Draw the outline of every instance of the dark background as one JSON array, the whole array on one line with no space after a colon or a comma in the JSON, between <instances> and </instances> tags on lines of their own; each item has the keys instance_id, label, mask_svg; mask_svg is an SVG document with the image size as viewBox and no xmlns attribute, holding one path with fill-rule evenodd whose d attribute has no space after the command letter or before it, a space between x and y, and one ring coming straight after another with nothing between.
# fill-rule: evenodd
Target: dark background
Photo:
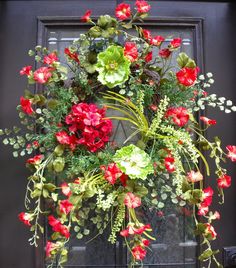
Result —
<instances>
[{"instance_id":1,"label":"dark background","mask_svg":"<svg viewBox=\"0 0 236 268\"><path fill-rule=\"evenodd\" d=\"M26 79L20 77L18 73L22 66L33 64L27 54L28 50L36 45L37 39L37 16L81 16L85 10L90 9L97 15L106 13L113 14L117 1L107 0L48 1L0 1L0 128L10 127L19 123L15 108L18 103L26 84ZM211 91L236 102L236 57L235 53L236 45L236 6L234 2L226 1L149 1L152 6L151 16L170 17L179 17L184 18L188 17L203 18L204 63L206 72L212 72L216 82ZM13 159L10 148L0 145L0 232L0 268L35 268L36 251L27 244L29 236L28 229L17 220L17 214L24 210L23 203L27 172L24 168L24 159ZM216 243L219 248L226 246L236 246L236 166L229 162L230 173L232 177L232 187L226 191L224 209L219 208L222 218L219 223L215 224L219 239ZM209 138L216 135L222 136L223 144L236 144L236 114L225 115L217 111L212 112L209 117L217 119L217 125L212 128L208 134ZM212 182L208 180L211 185L215 178L212 173ZM128 3L133 1L125 1Z\"/></svg>"}]
</instances>

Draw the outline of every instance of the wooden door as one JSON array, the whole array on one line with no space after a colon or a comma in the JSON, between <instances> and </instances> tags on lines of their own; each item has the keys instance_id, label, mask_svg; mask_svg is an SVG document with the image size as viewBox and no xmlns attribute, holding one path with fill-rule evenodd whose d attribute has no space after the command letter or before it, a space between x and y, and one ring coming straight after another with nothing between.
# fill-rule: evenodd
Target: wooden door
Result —
<instances>
[{"instance_id":1,"label":"wooden door","mask_svg":"<svg viewBox=\"0 0 236 268\"><path fill-rule=\"evenodd\" d=\"M19 77L18 73L22 66L30 64L27 54L27 50L40 43L53 49L57 48L63 56L63 48L87 28L78 20L86 9L92 9L95 17L105 13L113 15L117 1L105 0L92 0L82 1L77 1L6 1L0 3L0 56L1 60L0 85L0 128L7 127L17 124L17 113L15 109L24 88L26 81ZM235 4L228 1L223 2L185 1L154 1L149 1L152 6L151 18L144 23L144 27L150 29L154 32L168 36L181 36L184 41L183 50L195 58L202 71L210 71L214 73L216 83L213 89L219 96L223 95L230 99L236 101L234 85L236 81L234 54L235 39L234 34L235 15L236 11ZM2 185L0 213L1 217L0 226L1 233L0 260L1 267L12 268L44 268L43 256L43 245L36 251L27 245L28 231L17 220L17 213L23 210L23 200L27 174L24 168L24 159L13 159L9 149L0 144L1 150L0 160ZM199 249L196 238L187 229L188 219L180 212L176 211L173 204L164 217L147 213L147 217L156 225L156 234L158 239L153 247L153 254L146 259L145 267L197 267L196 253ZM127 254L120 241L113 247L106 242L105 235L100 237L95 241L88 244L84 241L72 243L70 247L70 260L67 267L127 267ZM226 192L226 205L220 222L216 227L219 237L216 247L220 248L236 245L236 211L235 204L236 184L233 180L232 187ZM223 120L220 112L209 113L216 118L218 123L207 135L211 136L218 135L222 136L225 144L236 144L235 115L231 114L227 116L227 121ZM123 125L117 124L116 139L123 139L127 134ZM236 168L231 166L231 175L236 174ZM125 1L131 4L135 1Z\"/></svg>"}]
</instances>

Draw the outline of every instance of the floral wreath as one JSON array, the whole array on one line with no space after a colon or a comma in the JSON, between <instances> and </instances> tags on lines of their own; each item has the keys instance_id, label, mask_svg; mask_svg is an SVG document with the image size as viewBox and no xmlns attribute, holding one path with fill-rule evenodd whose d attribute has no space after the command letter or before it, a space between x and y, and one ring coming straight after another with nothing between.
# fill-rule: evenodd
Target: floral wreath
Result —
<instances>
[{"instance_id":1,"label":"floral wreath","mask_svg":"<svg viewBox=\"0 0 236 268\"><path fill-rule=\"evenodd\" d=\"M223 190L231 185L231 179L223 165L227 157L234 162L236 161L236 145L227 145L225 153L217 136L210 142L203 134L208 128L215 125L216 121L203 116L197 119L197 112L203 110L208 106L216 107L227 113L236 110L231 101L213 94L208 94L207 90L214 82L211 72L201 76L195 62L187 54L178 52L182 42L181 38L172 38L168 45L164 44L165 38L159 35L153 36L149 30L143 29L136 23L142 21L148 14L151 7L146 1L137 0L133 12L129 4L121 3L115 9L115 18L108 15L102 15L95 21L91 19L91 13L89 9L82 18L83 22L91 24L91 28L64 51L67 59L67 66L60 63L56 51L50 52L45 47L37 46L34 51L30 50L29 55L34 57L39 67L35 70L30 66L23 67L19 74L27 76L29 85L17 108L23 131L17 127L1 130L0 134L5 136L2 143L12 145L14 157L35 154L25 163L32 173L28 178L25 200L26 212L19 213L19 219L31 228L32 236L29 240L31 245L37 246L40 235L44 230L40 220L41 216L45 217L51 229L51 236L46 245L46 258L50 261L48 267L52 267L57 259L59 268L67 261L69 238L75 235L79 239L90 233L86 223L91 220L100 235L109 226L111 226L109 241L114 244L118 236L122 236L130 253L130 266L141 265L155 237L152 233L152 226L137 213L145 207L160 214L167 200L171 200L176 206L190 211L189 216L193 218L195 235L201 236L203 251L199 257L200 261L208 262L209 268L213 260L218 267L222 267L216 257L218 250L212 250L211 241L216 239L217 234L212 224L214 220L220 219L220 214L210 210L214 190L210 187L204 188L204 182L211 173L205 156L207 152L214 159L218 193L221 198L220 203L224 201ZM116 120L129 122L132 133L121 145L112 142L113 124ZM33 94L31 87L35 84L44 85L44 89ZM205 167L204 175L198 168L201 161ZM135 29L136 35L130 35L130 29ZM177 61L171 56L177 53ZM116 115L109 116L110 110Z\"/></svg>"}]
</instances>

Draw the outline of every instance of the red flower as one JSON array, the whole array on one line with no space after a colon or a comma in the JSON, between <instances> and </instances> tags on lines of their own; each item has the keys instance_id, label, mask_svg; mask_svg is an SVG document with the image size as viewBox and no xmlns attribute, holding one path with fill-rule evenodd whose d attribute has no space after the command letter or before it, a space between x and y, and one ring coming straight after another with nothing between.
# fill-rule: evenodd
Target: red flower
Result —
<instances>
[{"instance_id":1,"label":"red flower","mask_svg":"<svg viewBox=\"0 0 236 268\"><path fill-rule=\"evenodd\" d=\"M151 40L152 39L151 32L151 31L144 29L142 29L142 33L144 38L148 40Z\"/></svg>"},{"instance_id":2,"label":"red flower","mask_svg":"<svg viewBox=\"0 0 236 268\"><path fill-rule=\"evenodd\" d=\"M57 140L60 144L65 144L69 145L70 143L70 137L67 133L66 131L59 131L61 132L57 132L55 135Z\"/></svg>"},{"instance_id":3,"label":"red flower","mask_svg":"<svg viewBox=\"0 0 236 268\"><path fill-rule=\"evenodd\" d=\"M205 223L205 228L206 226L205 233L206 235L213 240L216 238L217 234L215 231L214 227L209 223Z\"/></svg>"},{"instance_id":4,"label":"red flower","mask_svg":"<svg viewBox=\"0 0 236 268\"><path fill-rule=\"evenodd\" d=\"M147 251L140 246L140 245L136 246L132 248L132 253L133 257L137 260L143 260L145 258L146 254Z\"/></svg>"},{"instance_id":5,"label":"red flower","mask_svg":"<svg viewBox=\"0 0 236 268\"><path fill-rule=\"evenodd\" d=\"M124 187L128 186L127 185L128 176L127 175L123 173L120 177L119 180L120 178L121 183L123 186Z\"/></svg>"},{"instance_id":6,"label":"red flower","mask_svg":"<svg viewBox=\"0 0 236 268\"><path fill-rule=\"evenodd\" d=\"M212 218L216 220L216 219L219 220L220 218L220 213L217 211L215 211L212 217Z\"/></svg>"},{"instance_id":7,"label":"red flower","mask_svg":"<svg viewBox=\"0 0 236 268\"><path fill-rule=\"evenodd\" d=\"M152 104L151 103L150 108L151 110L155 112L159 109L158 108L156 105Z\"/></svg>"},{"instance_id":8,"label":"red flower","mask_svg":"<svg viewBox=\"0 0 236 268\"><path fill-rule=\"evenodd\" d=\"M152 57L153 55L152 51L150 52L145 56L145 60L147 63L151 61L152 61Z\"/></svg>"},{"instance_id":9,"label":"red flower","mask_svg":"<svg viewBox=\"0 0 236 268\"><path fill-rule=\"evenodd\" d=\"M70 48L65 48L64 51L65 54L71 59L75 61L79 64L80 63L79 59L79 55L75 52L72 53L69 49Z\"/></svg>"},{"instance_id":10,"label":"red flower","mask_svg":"<svg viewBox=\"0 0 236 268\"><path fill-rule=\"evenodd\" d=\"M123 173L118 167L116 164L117 163L113 163L109 164L106 168L105 166L101 166L101 169L105 172L104 176L107 181L111 184L114 185L116 181Z\"/></svg>"},{"instance_id":11,"label":"red flower","mask_svg":"<svg viewBox=\"0 0 236 268\"><path fill-rule=\"evenodd\" d=\"M178 72L176 74L177 79L179 83L183 85L189 87L187 86L192 86L195 82L197 78L198 68L194 68L184 67Z\"/></svg>"},{"instance_id":12,"label":"red flower","mask_svg":"<svg viewBox=\"0 0 236 268\"><path fill-rule=\"evenodd\" d=\"M165 157L164 162L166 170L170 173L174 172L175 170L175 164L174 166L175 159L173 157L169 156L167 157Z\"/></svg>"},{"instance_id":13,"label":"red flower","mask_svg":"<svg viewBox=\"0 0 236 268\"><path fill-rule=\"evenodd\" d=\"M132 62L134 62L138 57L138 50L136 44L132 42L126 42L125 44L124 51L124 55Z\"/></svg>"},{"instance_id":14,"label":"red flower","mask_svg":"<svg viewBox=\"0 0 236 268\"><path fill-rule=\"evenodd\" d=\"M151 8L151 7L146 1L142 0L137 0L135 6L136 4L137 10L139 13L147 13Z\"/></svg>"},{"instance_id":15,"label":"red flower","mask_svg":"<svg viewBox=\"0 0 236 268\"><path fill-rule=\"evenodd\" d=\"M165 49L161 49L159 52L159 56L162 58L166 59L171 55L171 51L167 48Z\"/></svg>"},{"instance_id":16,"label":"red flower","mask_svg":"<svg viewBox=\"0 0 236 268\"><path fill-rule=\"evenodd\" d=\"M47 241L46 246L46 250L45 248L46 252L46 257L51 257L52 250L53 251L55 250L60 247L59 246L57 243L52 243L54 242Z\"/></svg>"},{"instance_id":17,"label":"red flower","mask_svg":"<svg viewBox=\"0 0 236 268\"><path fill-rule=\"evenodd\" d=\"M62 192L65 196L70 197L72 193L68 184L68 183L65 182L60 185L60 186L62 190Z\"/></svg>"},{"instance_id":18,"label":"red flower","mask_svg":"<svg viewBox=\"0 0 236 268\"><path fill-rule=\"evenodd\" d=\"M209 207L205 205L203 204L205 203L201 203L198 207L198 213L196 213L200 216L205 216L209 211Z\"/></svg>"},{"instance_id":19,"label":"red flower","mask_svg":"<svg viewBox=\"0 0 236 268\"><path fill-rule=\"evenodd\" d=\"M47 83L50 78L52 75L52 70L54 69L46 67L42 67L38 69L34 72L34 80L39 83L42 84L43 84Z\"/></svg>"},{"instance_id":20,"label":"red flower","mask_svg":"<svg viewBox=\"0 0 236 268\"><path fill-rule=\"evenodd\" d=\"M59 208L61 213L63 213L67 215L72 209L73 208L73 204L67 200L62 200L61 202L60 200Z\"/></svg>"},{"instance_id":21,"label":"red flower","mask_svg":"<svg viewBox=\"0 0 236 268\"><path fill-rule=\"evenodd\" d=\"M200 171L194 172L196 171L191 170L191 171L187 173L187 179L188 181L193 183L198 182L203 180L203 176Z\"/></svg>"},{"instance_id":22,"label":"red flower","mask_svg":"<svg viewBox=\"0 0 236 268\"><path fill-rule=\"evenodd\" d=\"M227 157L231 159L232 162L236 162L236 146L234 145L230 145L226 146L226 148L228 151Z\"/></svg>"},{"instance_id":23,"label":"red flower","mask_svg":"<svg viewBox=\"0 0 236 268\"><path fill-rule=\"evenodd\" d=\"M23 67L20 71L20 75L25 75L29 76L31 74L32 66L27 66Z\"/></svg>"},{"instance_id":24,"label":"red flower","mask_svg":"<svg viewBox=\"0 0 236 268\"><path fill-rule=\"evenodd\" d=\"M32 158L29 158L26 162L29 164L36 165L40 164L44 156L42 155L37 155Z\"/></svg>"},{"instance_id":25,"label":"red flower","mask_svg":"<svg viewBox=\"0 0 236 268\"><path fill-rule=\"evenodd\" d=\"M201 120L208 125L215 125L217 123L216 120L210 119L206 117L202 116L201 115L200 120Z\"/></svg>"},{"instance_id":26,"label":"red flower","mask_svg":"<svg viewBox=\"0 0 236 268\"><path fill-rule=\"evenodd\" d=\"M120 233L121 236L126 237L130 235L141 235L147 230L151 230L151 228L150 224L145 224L147 225L144 225L138 228L133 226L134 225L128 225L127 229L122 230Z\"/></svg>"},{"instance_id":27,"label":"red flower","mask_svg":"<svg viewBox=\"0 0 236 268\"><path fill-rule=\"evenodd\" d=\"M31 226L31 223L30 222L32 219L31 215L29 213L21 212L18 216L19 220L23 222L25 225L30 226Z\"/></svg>"},{"instance_id":28,"label":"red flower","mask_svg":"<svg viewBox=\"0 0 236 268\"><path fill-rule=\"evenodd\" d=\"M87 10L83 16L82 15L81 21L84 22L89 22L91 20L90 15L91 17L92 11L91 10Z\"/></svg>"},{"instance_id":29,"label":"red flower","mask_svg":"<svg viewBox=\"0 0 236 268\"><path fill-rule=\"evenodd\" d=\"M63 236L67 238L71 237L70 236L70 234L68 228L62 224L59 220L54 217L55 216L50 215L49 217L48 215L48 222L54 232L58 232Z\"/></svg>"},{"instance_id":30,"label":"red flower","mask_svg":"<svg viewBox=\"0 0 236 268\"><path fill-rule=\"evenodd\" d=\"M203 192L203 202L201 203L203 207L204 206L210 206L212 202L212 198L214 193L213 189L210 187L208 187L204 189Z\"/></svg>"},{"instance_id":31,"label":"red flower","mask_svg":"<svg viewBox=\"0 0 236 268\"><path fill-rule=\"evenodd\" d=\"M32 143L34 147L37 147L35 148L39 147L39 142L37 141L33 141L33 143Z\"/></svg>"},{"instance_id":32,"label":"red flower","mask_svg":"<svg viewBox=\"0 0 236 268\"><path fill-rule=\"evenodd\" d=\"M129 208L135 208L140 206L141 204L141 198L134 195L133 193L129 192L127 193L126 193L124 201L124 204Z\"/></svg>"},{"instance_id":33,"label":"red flower","mask_svg":"<svg viewBox=\"0 0 236 268\"><path fill-rule=\"evenodd\" d=\"M174 39L170 42L170 44L171 48L175 49L179 47L180 47L182 40L181 38L176 38Z\"/></svg>"},{"instance_id":34,"label":"red flower","mask_svg":"<svg viewBox=\"0 0 236 268\"><path fill-rule=\"evenodd\" d=\"M171 117L173 122L180 127L182 127L188 123L189 117L188 110L186 108L182 107L172 107L168 109L166 113L166 117Z\"/></svg>"},{"instance_id":35,"label":"red flower","mask_svg":"<svg viewBox=\"0 0 236 268\"><path fill-rule=\"evenodd\" d=\"M152 45L159 46L162 44L165 39L163 36L156 36L152 38L151 38L150 42Z\"/></svg>"},{"instance_id":36,"label":"red flower","mask_svg":"<svg viewBox=\"0 0 236 268\"><path fill-rule=\"evenodd\" d=\"M58 59L58 58L55 52L53 52L48 55L44 57L44 63L50 65L59 60Z\"/></svg>"},{"instance_id":37,"label":"red flower","mask_svg":"<svg viewBox=\"0 0 236 268\"><path fill-rule=\"evenodd\" d=\"M231 176L229 176L225 174L223 175L219 178L217 180L217 184L219 188L227 188L231 186Z\"/></svg>"},{"instance_id":38,"label":"red flower","mask_svg":"<svg viewBox=\"0 0 236 268\"><path fill-rule=\"evenodd\" d=\"M20 103L22 111L27 114L30 115L34 112L33 108L32 107L32 103L30 99L26 99L23 97L20 98Z\"/></svg>"},{"instance_id":39,"label":"red flower","mask_svg":"<svg viewBox=\"0 0 236 268\"><path fill-rule=\"evenodd\" d=\"M143 238L142 243L145 247L148 247L150 245L150 241L148 239L144 239Z\"/></svg>"},{"instance_id":40,"label":"red flower","mask_svg":"<svg viewBox=\"0 0 236 268\"><path fill-rule=\"evenodd\" d=\"M69 131L79 133L81 137L77 138L75 135L69 138L72 139L73 137L73 144L70 140L70 147L72 143L74 147L78 144L84 145L89 151L94 152L104 147L109 140L112 130L112 122L110 119L104 118L106 113L106 109L100 109L94 104L80 103L72 106L71 113L67 115L65 120L66 124L70 125L69 127Z\"/></svg>"},{"instance_id":41,"label":"red flower","mask_svg":"<svg viewBox=\"0 0 236 268\"><path fill-rule=\"evenodd\" d=\"M131 14L131 10L130 5L125 3L122 3L118 5L117 6L115 10L115 16L120 20L124 20L130 18Z\"/></svg>"}]
</instances>

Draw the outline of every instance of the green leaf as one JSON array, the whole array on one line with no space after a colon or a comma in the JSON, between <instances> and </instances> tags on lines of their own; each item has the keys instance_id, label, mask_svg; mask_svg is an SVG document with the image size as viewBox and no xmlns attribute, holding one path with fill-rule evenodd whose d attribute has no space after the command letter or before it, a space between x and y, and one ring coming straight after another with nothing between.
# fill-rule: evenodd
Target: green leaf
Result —
<instances>
[{"instance_id":1,"label":"green leaf","mask_svg":"<svg viewBox=\"0 0 236 268\"><path fill-rule=\"evenodd\" d=\"M205 261L209 259L213 254L213 251L209 249L206 250L197 258L201 261Z\"/></svg>"},{"instance_id":2,"label":"green leaf","mask_svg":"<svg viewBox=\"0 0 236 268\"><path fill-rule=\"evenodd\" d=\"M18 157L18 152L16 151L13 152L13 157Z\"/></svg>"},{"instance_id":3,"label":"green leaf","mask_svg":"<svg viewBox=\"0 0 236 268\"><path fill-rule=\"evenodd\" d=\"M77 239L82 239L83 238L83 234L82 233L78 233L76 236Z\"/></svg>"},{"instance_id":4,"label":"green leaf","mask_svg":"<svg viewBox=\"0 0 236 268\"><path fill-rule=\"evenodd\" d=\"M9 141L6 137L3 141L4 146L5 145L8 145L9 143Z\"/></svg>"},{"instance_id":5,"label":"green leaf","mask_svg":"<svg viewBox=\"0 0 236 268\"><path fill-rule=\"evenodd\" d=\"M53 162L53 167L56 172L58 172L58 173L63 171L65 164L65 159L61 157L57 157Z\"/></svg>"}]
</instances>

